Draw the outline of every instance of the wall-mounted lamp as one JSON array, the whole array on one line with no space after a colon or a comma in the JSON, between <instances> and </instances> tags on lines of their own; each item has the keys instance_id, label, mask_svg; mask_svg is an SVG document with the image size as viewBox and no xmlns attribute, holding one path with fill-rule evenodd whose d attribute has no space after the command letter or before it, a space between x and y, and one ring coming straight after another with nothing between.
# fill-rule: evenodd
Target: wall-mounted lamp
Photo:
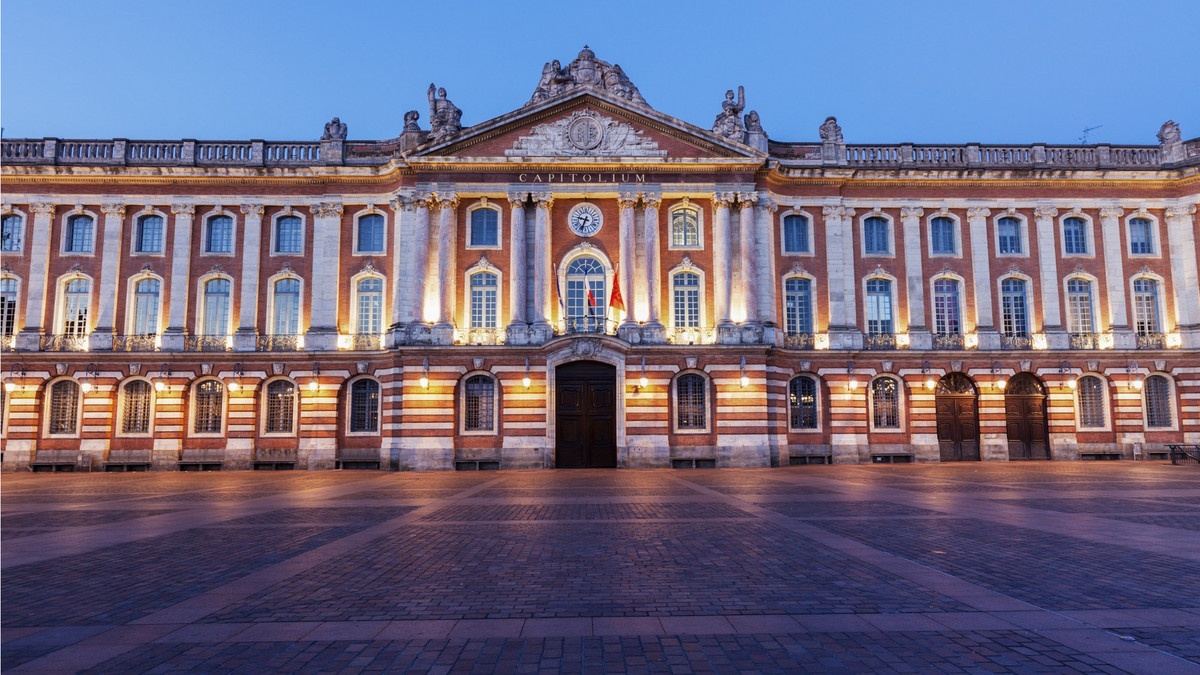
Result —
<instances>
[{"instance_id":1,"label":"wall-mounted lamp","mask_svg":"<svg viewBox=\"0 0 1200 675\"><path fill-rule=\"evenodd\" d=\"M86 367L85 377L81 383L80 387L85 394L91 392L94 388L94 379L98 377L98 367L93 363L89 363Z\"/></svg>"},{"instance_id":2,"label":"wall-mounted lamp","mask_svg":"<svg viewBox=\"0 0 1200 675\"><path fill-rule=\"evenodd\" d=\"M1137 362L1130 362L1127 367L1128 379L1130 388L1136 391L1140 391L1142 389L1143 383L1139 373L1139 367Z\"/></svg>"},{"instance_id":3,"label":"wall-mounted lamp","mask_svg":"<svg viewBox=\"0 0 1200 675\"><path fill-rule=\"evenodd\" d=\"M318 391L319 387L319 383L318 379L320 375L320 368L318 362L313 362L312 377L308 384L309 391L314 393Z\"/></svg>"},{"instance_id":4,"label":"wall-mounted lamp","mask_svg":"<svg viewBox=\"0 0 1200 675\"><path fill-rule=\"evenodd\" d=\"M531 385L531 380L529 368L529 360L526 356L525 363L525 368L524 375L522 381L524 388L529 389Z\"/></svg>"},{"instance_id":5,"label":"wall-mounted lamp","mask_svg":"<svg viewBox=\"0 0 1200 675\"><path fill-rule=\"evenodd\" d=\"M648 379L646 375L646 367L645 358L643 355L641 366L641 374L639 382L639 386L643 388L648 387Z\"/></svg>"},{"instance_id":6,"label":"wall-mounted lamp","mask_svg":"<svg viewBox=\"0 0 1200 675\"><path fill-rule=\"evenodd\" d=\"M746 388L750 384L749 378L746 372L746 360L744 356L742 356L740 364L740 383L742 388Z\"/></svg>"},{"instance_id":7,"label":"wall-mounted lamp","mask_svg":"<svg viewBox=\"0 0 1200 675\"><path fill-rule=\"evenodd\" d=\"M1077 383L1076 378L1071 372L1072 368L1070 363L1067 361L1063 361L1060 366L1060 372L1064 377L1065 383L1068 388L1072 390L1076 389Z\"/></svg>"},{"instance_id":8,"label":"wall-mounted lamp","mask_svg":"<svg viewBox=\"0 0 1200 675\"><path fill-rule=\"evenodd\" d=\"M994 378L995 387L1002 391L1006 387L1007 383L1006 379L1003 374L1001 365L999 361L993 361L991 368L991 372L995 379Z\"/></svg>"},{"instance_id":9,"label":"wall-mounted lamp","mask_svg":"<svg viewBox=\"0 0 1200 675\"><path fill-rule=\"evenodd\" d=\"M170 367L165 363L160 366L159 377L155 379L154 386L156 391L161 392L165 390L168 386L168 383L172 373Z\"/></svg>"},{"instance_id":10,"label":"wall-mounted lamp","mask_svg":"<svg viewBox=\"0 0 1200 675\"><path fill-rule=\"evenodd\" d=\"M932 391L936 388L936 382L932 376L931 371L931 366L929 361L924 361L922 367L922 373L925 377L924 383L927 390Z\"/></svg>"},{"instance_id":11,"label":"wall-mounted lamp","mask_svg":"<svg viewBox=\"0 0 1200 675\"><path fill-rule=\"evenodd\" d=\"M848 363L847 372L849 376L849 380L847 386L849 390L854 391L858 389L858 383L854 373L855 365L853 361Z\"/></svg>"},{"instance_id":12,"label":"wall-mounted lamp","mask_svg":"<svg viewBox=\"0 0 1200 675\"><path fill-rule=\"evenodd\" d=\"M428 389L429 384L429 380L428 376L429 372L429 363L428 358L423 358L423 373L419 381L421 388Z\"/></svg>"},{"instance_id":13,"label":"wall-mounted lamp","mask_svg":"<svg viewBox=\"0 0 1200 675\"><path fill-rule=\"evenodd\" d=\"M6 392L10 393L21 389L21 382L18 380L23 380L26 373L23 364L17 363L12 366L10 370L10 376L5 379L4 384Z\"/></svg>"},{"instance_id":14,"label":"wall-mounted lamp","mask_svg":"<svg viewBox=\"0 0 1200 675\"><path fill-rule=\"evenodd\" d=\"M231 392L238 392L241 386L240 378L245 374L241 363L235 363L233 366L234 379L229 383L228 387Z\"/></svg>"}]
</instances>

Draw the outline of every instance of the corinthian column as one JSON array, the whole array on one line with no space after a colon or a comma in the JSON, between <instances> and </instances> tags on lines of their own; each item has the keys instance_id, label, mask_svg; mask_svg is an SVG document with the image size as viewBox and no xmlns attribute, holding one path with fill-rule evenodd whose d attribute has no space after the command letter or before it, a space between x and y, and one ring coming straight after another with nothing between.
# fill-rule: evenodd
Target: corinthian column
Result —
<instances>
[{"instance_id":1,"label":"corinthian column","mask_svg":"<svg viewBox=\"0 0 1200 675\"><path fill-rule=\"evenodd\" d=\"M552 282L551 277L550 240L550 214L554 197L549 193L537 193L532 196L536 204L536 210L533 264L534 268L532 295L534 314L529 318L535 334L530 338L537 341L544 341L553 335L550 323L551 311L550 286Z\"/></svg>"},{"instance_id":2,"label":"corinthian column","mask_svg":"<svg viewBox=\"0 0 1200 675\"><path fill-rule=\"evenodd\" d=\"M743 192L738 194L739 210L739 276L741 288L739 294L742 305L742 319L744 323L754 326L758 324L757 289L754 255L756 250L755 241L754 205L759 200L756 192Z\"/></svg>"},{"instance_id":3,"label":"corinthian column","mask_svg":"<svg viewBox=\"0 0 1200 675\"><path fill-rule=\"evenodd\" d=\"M713 265L714 313L719 326L732 326L731 309L731 266L730 256L731 244L730 221L730 209L736 197L735 193L719 192L713 195L714 220L713 235Z\"/></svg>"},{"instance_id":4,"label":"corinthian column","mask_svg":"<svg viewBox=\"0 0 1200 675\"><path fill-rule=\"evenodd\" d=\"M184 340L189 303L189 282L192 232L195 209L195 205L190 203L178 203L171 206L173 216L173 243L167 327L162 337L162 349L167 350L183 350Z\"/></svg>"},{"instance_id":5,"label":"corinthian column","mask_svg":"<svg viewBox=\"0 0 1200 675\"><path fill-rule=\"evenodd\" d=\"M988 208L968 208L967 218L971 239L971 251L973 290L975 302L975 310L974 323L980 349L999 349L1000 339L994 323L993 296L994 289L990 272L990 239L987 232L987 219L991 213Z\"/></svg>"},{"instance_id":6,"label":"corinthian column","mask_svg":"<svg viewBox=\"0 0 1200 675\"><path fill-rule=\"evenodd\" d=\"M618 221L619 227L619 261L618 282L626 307L625 315L621 324L622 328L635 325L632 302L635 295L633 286L634 272L636 267L635 256L634 208L638 200L638 194L634 192L621 192L618 197L619 215Z\"/></svg>"},{"instance_id":7,"label":"corinthian column","mask_svg":"<svg viewBox=\"0 0 1200 675\"><path fill-rule=\"evenodd\" d=\"M261 250L262 222L264 207L260 204L243 204L240 209L244 216L242 260L238 327L234 337L234 349L241 351L252 351L256 348ZM315 277L309 283L321 283L321 277Z\"/></svg>"},{"instance_id":8,"label":"corinthian column","mask_svg":"<svg viewBox=\"0 0 1200 675\"><path fill-rule=\"evenodd\" d=\"M1126 285L1123 267L1123 255L1120 232L1120 219L1125 211L1119 207L1106 207L1100 209L1101 224L1105 267L1105 284L1107 292L1109 309L1107 328L1113 332L1115 346L1133 346L1132 333L1129 324L1125 290ZM1101 325L1096 328L1101 331L1105 331L1105 326Z\"/></svg>"},{"instance_id":9,"label":"corinthian column","mask_svg":"<svg viewBox=\"0 0 1200 675\"><path fill-rule=\"evenodd\" d=\"M312 206L313 221L312 278L309 283L312 289L311 295L310 324L306 334L305 347L311 350L333 350L337 348L338 327L337 317L340 269L340 221L343 210L342 203L323 202Z\"/></svg>"},{"instance_id":10,"label":"corinthian column","mask_svg":"<svg viewBox=\"0 0 1200 675\"><path fill-rule=\"evenodd\" d=\"M93 331L89 337L89 345L91 350L111 350L113 345L115 305L117 301L119 266L122 250L122 236L125 208L124 204L103 204L101 208L104 215L103 246L100 275L97 286L98 290L97 316Z\"/></svg>"},{"instance_id":11,"label":"corinthian column","mask_svg":"<svg viewBox=\"0 0 1200 675\"><path fill-rule=\"evenodd\" d=\"M930 332L926 325L926 315L924 301L924 283L921 248L920 219L923 215L923 207L901 207L902 230L906 276L906 293L908 301L908 330L910 337L910 346L914 349L927 349L931 347Z\"/></svg>"},{"instance_id":12,"label":"corinthian column","mask_svg":"<svg viewBox=\"0 0 1200 675\"><path fill-rule=\"evenodd\" d=\"M647 301L647 318L643 333L643 340L649 342L662 342L665 338L664 326L661 321L661 255L659 239L659 213L661 202L661 194L642 193L642 201L644 212L644 222L645 270Z\"/></svg>"},{"instance_id":13,"label":"corinthian column","mask_svg":"<svg viewBox=\"0 0 1200 675\"><path fill-rule=\"evenodd\" d=\"M1200 348L1200 276L1198 272L1194 219L1197 209L1195 204L1167 208L1165 215L1167 221L1168 237L1172 274L1172 285L1177 295L1177 323L1180 329L1183 348L1190 349Z\"/></svg>"},{"instance_id":14,"label":"corinthian column","mask_svg":"<svg viewBox=\"0 0 1200 675\"><path fill-rule=\"evenodd\" d=\"M445 331L452 331L454 326L454 317L456 282L455 250L456 208L458 204L457 194L451 193L439 193L436 197L439 209L437 236L438 241L437 272L438 320L435 328ZM452 339L452 333L448 336Z\"/></svg>"},{"instance_id":15,"label":"corinthian column","mask_svg":"<svg viewBox=\"0 0 1200 675\"><path fill-rule=\"evenodd\" d=\"M859 348L861 344L861 335L857 327L856 297L855 292L857 282L854 269L854 241L852 223L854 209L841 206L828 206L823 208L829 288L829 320L830 346L834 348Z\"/></svg>"},{"instance_id":16,"label":"corinthian column","mask_svg":"<svg viewBox=\"0 0 1200 675\"><path fill-rule=\"evenodd\" d=\"M1062 315L1060 305L1060 287L1057 269L1057 253L1055 243L1053 219L1058 215L1058 209L1050 207L1037 207L1035 211L1036 233L1034 237L1037 244L1043 318L1042 332L1046 333L1049 348L1066 348L1068 344L1062 325Z\"/></svg>"},{"instance_id":17,"label":"corinthian column","mask_svg":"<svg viewBox=\"0 0 1200 675\"><path fill-rule=\"evenodd\" d=\"M432 197L428 193L416 196L412 201L415 212L415 218L413 230L413 262L411 270L411 291L408 315L411 323L425 323L432 313L426 311L427 282L430 272L431 219Z\"/></svg>"},{"instance_id":18,"label":"corinthian column","mask_svg":"<svg viewBox=\"0 0 1200 675\"><path fill-rule=\"evenodd\" d=\"M767 333L767 329L773 329L778 326L776 304L776 284L775 239L772 235L774 231L774 214L778 207L774 200L767 194L761 193L755 206L755 220L756 242L753 263L758 300L757 309L758 320L764 325L764 339L768 342L774 342L773 333Z\"/></svg>"},{"instance_id":19,"label":"corinthian column","mask_svg":"<svg viewBox=\"0 0 1200 675\"><path fill-rule=\"evenodd\" d=\"M25 291L26 295L25 318L22 330L17 339L16 348L24 350L38 350L44 330L46 291L49 281L50 233L56 205L49 203L31 203L29 207L33 220L29 238L30 267Z\"/></svg>"}]
</instances>

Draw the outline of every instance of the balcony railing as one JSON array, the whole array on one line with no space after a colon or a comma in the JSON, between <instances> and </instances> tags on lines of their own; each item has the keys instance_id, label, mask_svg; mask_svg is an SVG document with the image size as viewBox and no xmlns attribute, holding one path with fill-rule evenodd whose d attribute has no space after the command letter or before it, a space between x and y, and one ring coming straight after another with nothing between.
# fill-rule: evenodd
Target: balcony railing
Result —
<instances>
[{"instance_id":1,"label":"balcony railing","mask_svg":"<svg viewBox=\"0 0 1200 675\"><path fill-rule=\"evenodd\" d=\"M815 349L816 337L814 333L787 333L784 338L784 347L789 349L806 350L810 350Z\"/></svg>"},{"instance_id":2,"label":"balcony railing","mask_svg":"<svg viewBox=\"0 0 1200 675\"><path fill-rule=\"evenodd\" d=\"M301 336L297 335L261 335L257 337L256 346L257 351L268 352L283 352L296 351L300 350Z\"/></svg>"},{"instance_id":3,"label":"balcony railing","mask_svg":"<svg viewBox=\"0 0 1200 675\"><path fill-rule=\"evenodd\" d=\"M1069 333L1069 348L1079 350L1094 350L1102 348L1101 339L1101 335L1097 333Z\"/></svg>"},{"instance_id":4,"label":"balcony railing","mask_svg":"<svg viewBox=\"0 0 1200 675\"><path fill-rule=\"evenodd\" d=\"M2 334L0 337L0 350L5 351L11 351L15 350L15 334Z\"/></svg>"},{"instance_id":5,"label":"balcony railing","mask_svg":"<svg viewBox=\"0 0 1200 675\"><path fill-rule=\"evenodd\" d=\"M88 351L89 347L88 335L58 334L60 335L46 335L41 337L40 344L41 351L62 351L79 352Z\"/></svg>"},{"instance_id":6,"label":"balcony railing","mask_svg":"<svg viewBox=\"0 0 1200 675\"><path fill-rule=\"evenodd\" d=\"M961 350L966 348L964 335L960 333L946 334L935 334L932 335L932 348L936 350Z\"/></svg>"},{"instance_id":7,"label":"balcony railing","mask_svg":"<svg viewBox=\"0 0 1200 675\"><path fill-rule=\"evenodd\" d=\"M1000 336L1001 338L1001 348L1011 350L1027 350L1032 349L1033 343L1032 336L1028 334L1004 334Z\"/></svg>"},{"instance_id":8,"label":"balcony railing","mask_svg":"<svg viewBox=\"0 0 1200 675\"><path fill-rule=\"evenodd\" d=\"M113 351L127 351L134 352L159 351L159 341L156 335L150 334L148 335L123 335L114 337L113 346Z\"/></svg>"},{"instance_id":9,"label":"balcony railing","mask_svg":"<svg viewBox=\"0 0 1200 675\"><path fill-rule=\"evenodd\" d=\"M1167 345L1166 333L1137 333L1136 349L1165 349Z\"/></svg>"},{"instance_id":10,"label":"balcony railing","mask_svg":"<svg viewBox=\"0 0 1200 675\"><path fill-rule=\"evenodd\" d=\"M559 335L582 334L602 334L613 335L616 331L616 322L597 317L577 317L564 320L561 325L555 332Z\"/></svg>"},{"instance_id":11,"label":"balcony railing","mask_svg":"<svg viewBox=\"0 0 1200 675\"><path fill-rule=\"evenodd\" d=\"M379 333L361 333L357 334L343 335L341 344L343 349L361 351L365 351L378 350L383 348L383 335Z\"/></svg>"},{"instance_id":12,"label":"balcony railing","mask_svg":"<svg viewBox=\"0 0 1200 675\"><path fill-rule=\"evenodd\" d=\"M892 333L869 333L864 336L864 349L869 350L892 350L897 348L897 342L896 335Z\"/></svg>"},{"instance_id":13,"label":"balcony railing","mask_svg":"<svg viewBox=\"0 0 1200 675\"><path fill-rule=\"evenodd\" d=\"M226 335L190 335L185 337L184 344L185 351L216 352L230 351L231 347L230 341Z\"/></svg>"},{"instance_id":14,"label":"balcony railing","mask_svg":"<svg viewBox=\"0 0 1200 675\"><path fill-rule=\"evenodd\" d=\"M679 345L711 344L716 342L717 333L715 327L676 327L667 329L666 336L669 343Z\"/></svg>"},{"instance_id":15,"label":"balcony railing","mask_svg":"<svg viewBox=\"0 0 1200 675\"><path fill-rule=\"evenodd\" d=\"M473 345L502 345L505 341L505 333L502 329L486 328L473 328L464 331L460 337L464 344Z\"/></svg>"}]
</instances>

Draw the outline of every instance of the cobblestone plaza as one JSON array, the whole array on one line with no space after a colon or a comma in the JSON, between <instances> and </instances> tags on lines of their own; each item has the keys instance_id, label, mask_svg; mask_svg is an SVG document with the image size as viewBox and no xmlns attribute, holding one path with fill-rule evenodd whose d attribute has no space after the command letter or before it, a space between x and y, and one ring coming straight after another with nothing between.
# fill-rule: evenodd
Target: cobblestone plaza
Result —
<instances>
[{"instance_id":1,"label":"cobblestone plaza","mask_svg":"<svg viewBox=\"0 0 1200 675\"><path fill-rule=\"evenodd\" d=\"M1200 672L1200 517L1200 466L1188 463L1073 463L817 466L765 469L389 473L368 471L6 475L3 481L3 667L6 672L561 672Z\"/></svg>"}]
</instances>

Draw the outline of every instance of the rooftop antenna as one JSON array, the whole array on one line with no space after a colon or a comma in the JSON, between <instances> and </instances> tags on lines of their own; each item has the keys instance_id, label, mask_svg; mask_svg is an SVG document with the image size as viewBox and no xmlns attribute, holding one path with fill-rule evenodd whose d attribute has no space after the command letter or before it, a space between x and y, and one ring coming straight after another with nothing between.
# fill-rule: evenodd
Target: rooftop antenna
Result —
<instances>
[{"instance_id":1,"label":"rooftop antenna","mask_svg":"<svg viewBox=\"0 0 1200 675\"><path fill-rule=\"evenodd\" d=\"M1085 145L1088 143L1088 133L1097 129L1102 128L1103 125L1096 125L1098 126L1087 127L1083 129L1081 137L1079 138L1080 144Z\"/></svg>"}]
</instances>

